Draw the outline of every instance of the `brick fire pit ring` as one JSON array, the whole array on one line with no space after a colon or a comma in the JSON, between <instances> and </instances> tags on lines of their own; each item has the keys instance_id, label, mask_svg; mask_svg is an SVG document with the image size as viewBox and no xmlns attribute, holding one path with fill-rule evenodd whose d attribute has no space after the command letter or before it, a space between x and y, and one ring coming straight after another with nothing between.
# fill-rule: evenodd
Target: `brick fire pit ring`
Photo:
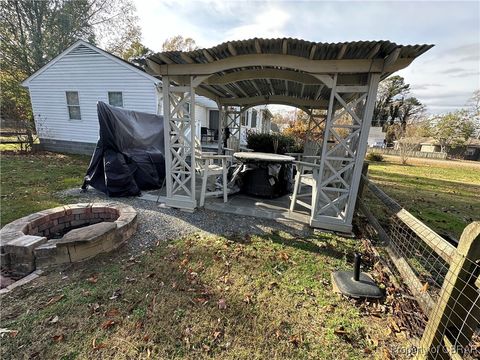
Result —
<instances>
[{"instance_id":1,"label":"brick fire pit ring","mask_svg":"<svg viewBox=\"0 0 480 360\"><path fill-rule=\"evenodd\" d=\"M118 203L108 202L110 203L91 203L67 205L38 212L14 221L4 226L0 231L0 249L2 269L7 270L16 276L24 276L37 269L53 265L83 261L101 253L112 251L121 245L135 233L137 226L137 212L130 206Z\"/></svg>"}]
</instances>

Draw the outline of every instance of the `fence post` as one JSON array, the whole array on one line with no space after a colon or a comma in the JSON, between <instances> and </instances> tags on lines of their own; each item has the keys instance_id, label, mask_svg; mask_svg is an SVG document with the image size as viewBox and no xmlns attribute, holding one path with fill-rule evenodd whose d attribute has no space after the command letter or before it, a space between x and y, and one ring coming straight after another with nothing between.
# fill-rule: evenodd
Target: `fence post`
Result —
<instances>
[{"instance_id":1,"label":"fence post","mask_svg":"<svg viewBox=\"0 0 480 360\"><path fill-rule=\"evenodd\" d=\"M365 185L365 182L364 177L365 179L368 175L369 162L365 161L362 166L362 173L361 171L362 176L360 178L359 188L357 198L359 199L363 198L363 194Z\"/></svg>"},{"instance_id":2,"label":"fence post","mask_svg":"<svg viewBox=\"0 0 480 360\"><path fill-rule=\"evenodd\" d=\"M472 339L473 334L480 321L480 309L478 289L478 280L480 268L478 262L480 258L480 220L470 224L464 229L441 290L438 302L430 314L428 322L421 340L416 359L442 359L459 358Z\"/></svg>"}]
</instances>

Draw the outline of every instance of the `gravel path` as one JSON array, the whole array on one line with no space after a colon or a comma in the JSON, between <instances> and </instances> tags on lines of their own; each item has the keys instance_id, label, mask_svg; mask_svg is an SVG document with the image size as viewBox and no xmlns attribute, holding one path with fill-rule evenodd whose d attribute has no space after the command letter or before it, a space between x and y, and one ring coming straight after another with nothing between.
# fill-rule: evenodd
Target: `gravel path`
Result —
<instances>
[{"instance_id":1,"label":"gravel path","mask_svg":"<svg viewBox=\"0 0 480 360\"><path fill-rule=\"evenodd\" d=\"M313 231L306 225L294 222L277 222L272 220L229 214L202 209L198 209L191 213L175 209L163 207L155 202L141 199L136 197L122 198L108 198L102 193L91 189L84 193L77 189L71 189L58 193L62 197L76 197L74 201L69 198L69 202L96 202L115 201L125 203L134 207L138 213L138 229L135 235L126 243L127 251L141 250L154 245L159 241L173 240L195 232L203 232L220 235L237 235L269 233L273 230L279 230L298 235L307 235Z\"/></svg>"}]
</instances>

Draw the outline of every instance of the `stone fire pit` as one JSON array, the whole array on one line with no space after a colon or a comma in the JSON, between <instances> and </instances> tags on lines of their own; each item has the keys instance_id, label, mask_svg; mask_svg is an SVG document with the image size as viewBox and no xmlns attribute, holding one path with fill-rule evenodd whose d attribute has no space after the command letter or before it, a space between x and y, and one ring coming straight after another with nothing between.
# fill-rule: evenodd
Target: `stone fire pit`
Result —
<instances>
[{"instance_id":1,"label":"stone fire pit","mask_svg":"<svg viewBox=\"0 0 480 360\"><path fill-rule=\"evenodd\" d=\"M14 276L24 276L37 269L53 265L76 262L85 260L103 252L108 252L118 247L133 235L137 227L137 212L130 206L118 203L92 203L68 205L41 211L19 219L4 226L0 231L0 249L2 270L7 270Z\"/></svg>"}]
</instances>

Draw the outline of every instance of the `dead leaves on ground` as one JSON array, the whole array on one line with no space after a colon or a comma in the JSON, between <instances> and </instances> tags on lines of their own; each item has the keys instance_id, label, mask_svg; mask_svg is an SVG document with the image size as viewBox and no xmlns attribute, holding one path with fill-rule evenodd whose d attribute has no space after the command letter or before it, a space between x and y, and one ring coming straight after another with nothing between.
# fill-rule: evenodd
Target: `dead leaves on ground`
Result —
<instances>
[{"instance_id":1,"label":"dead leaves on ground","mask_svg":"<svg viewBox=\"0 0 480 360\"><path fill-rule=\"evenodd\" d=\"M54 304L58 302L64 298L64 295L62 294L60 295L58 295L51 298L50 299L47 303L45 303L44 307L46 307Z\"/></svg>"},{"instance_id":2,"label":"dead leaves on ground","mask_svg":"<svg viewBox=\"0 0 480 360\"><path fill-rule=\"evenodd\" d=\"M98 281L98 274L94 273L96 274L92 274L88 279L87 277L86 281L92 284L96 284Z\"/></svg>"},{"instance_id":3,"label":"dead leaves on ground","mask_svg":"<svg viewBox=\"0 0 480 360\"><path fill-rule=\"evenodd\" d=\"M218 300L218 308L221 310L223 310L227 308L226 300L222 298Z\"/></svg>"},{"instance_id":4,"label":"dead leaves on ground","mask_svg":"<svg viewBox=\"0 0 480 360\"><path fill-rule=\"evenodd\" d=\"M113 320L109 319L111 320L107 320L101 324L101 328L105 330L107 330L114 326L114 325L118 323L117 322Z\"/></svg>"}]
</instances>

